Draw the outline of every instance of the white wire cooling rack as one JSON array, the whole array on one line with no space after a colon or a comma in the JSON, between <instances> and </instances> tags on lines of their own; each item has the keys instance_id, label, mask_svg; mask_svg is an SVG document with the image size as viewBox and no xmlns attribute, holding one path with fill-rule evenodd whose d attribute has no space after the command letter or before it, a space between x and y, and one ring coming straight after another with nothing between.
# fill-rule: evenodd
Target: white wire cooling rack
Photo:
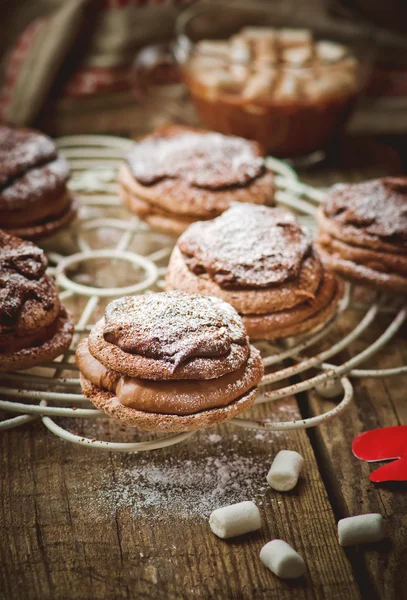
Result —
<instances>
[{"instance_id":1,"label":"white wire cooling rack","mask_svg":"<svg viewBox=\"0 0 407 600\"><path fill-rule=\"evenodd\" d=\"M1 374L0 394L0 410L19 415L0 421L0 431L16 427L38 418L49 431L67 441L100 449L127 452L143 451L166 447L182 441L195 433L190 432L133 443L108 442L75 435L56 423L54 419L60 417L110 419L102 411L96 410L80 392L78 372L74 362L75 349L82 336L86 335L103 312L104 307L110 299L128 294L149 293L163 288L166 265L174 240L152 231L142 222L125 211L118 199L116 177L117 168L131 145L131 141L109 136L71 136L58 139L58 147L70 162L72 170L71 188L80 200L79 222L55 240L57 247L46 247L51 266L50 273L54 274L61 288L60 299L78 314L72 347L65 355L41 367L24 372ZM277 422L236 418L228 422L236 426L260 430L290 430L314 427L340 415L352 400L353 390L349 377L383 377L407 373L407 366L382 370L356 368L384 347L393 337L406 319L407 310L400 300L387 298L382 294L375 295L369 304L357 303L352 286L347 284L337 315L321 330L279 345L262 342L256 344L263 354L266 373L261 383L256 404L278 400L314 388L323 396L330 397L339 393L343 397L333 409L315 417L293 421ZM311 229L315 227L314 215L322 193L299 182L294 171L282 162L270 158L267 165L276 175L276 201L294 210ZM327 362L357 340L372 324L380 313L388 313L391 321L376 340L344 363L337 365ZM360 318L352 330L325 350L310 355L310 349L332 332L338 318L351 307L357 310ZM125 272L131 283L120 287L118 283L107 285L116 271ZM303 376L300 382L278 387L279 383L311 370L320 370L317 375ZM91 264L95 260L102 264L103 277L99 279Z\"/></svg>"}]
</instances>

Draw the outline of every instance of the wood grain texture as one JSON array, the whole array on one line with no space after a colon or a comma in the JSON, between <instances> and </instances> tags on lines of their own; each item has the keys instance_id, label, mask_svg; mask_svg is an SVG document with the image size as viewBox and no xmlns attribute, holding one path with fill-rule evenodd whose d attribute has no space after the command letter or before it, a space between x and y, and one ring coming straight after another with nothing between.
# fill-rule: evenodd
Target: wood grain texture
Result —
<instances>
[{"instance_id":1,"label":"wood grain texture","mask_svg":"<svg viewBox=\"0 0 407 600\"><path fill-rule=\"evenodd\" d=\"M210 533L206 519L181 517L178 510L157 515L135 515L125 508L95 512L94 491L103 485L113 485L123 468L137 464L138 456L105 453L64 443L36 422L0 435L0 562L0 598L10 600L105 600L126 598L163 600L188 599L356 600L362 596L367 599L401 600L405 591L406 537L406 490L375 488L368 480L369 466L356 460L350 452L351 440L359 431L406 421L405 380L378 380L356 382L356 402L347 414L314 432L279 433L272 436L272 445L257 439L252 432L227 426L219 428L223 438L222 447L209 443L207 433L199 433L181 446L155 452L150 461L161 464L170 456L179 459L196 456L198 450L208 457L219 452L234 452L260 462L264 477L275 453L284 447L298 450L307 462L298 489L283 495L269 489L262 499L263 529L236 541L222 542ZM136 137L167 121L194 122L195 117L188 102L157 100L149 108L138 106L130 96L72 106L61 107L46 120L47 129L56 134L87 133L112 133ZM355 140L347 141L341 156L320 170L315 170L303 178L322 186L341 180L356 180L400 171L398 153L379 142L366 139L358 141L357 151L347 152ZM337 545L336 518L375 510L386 515L391 541L378 548L344 551ZM289 584L276 578L257 559L262 545L274 537L282 537L304 556L308 568L306 578ZM255 409L255 417L301 417L296 399ZM391 366L394 360L406 362L407 350L399 335L398 342L390 344L377 364ZM311 395L309 402L299 400L302 411L318 414L333 405ZM106 437L119 435L117 425L99 423L90 430ZM123 442L133 434L120 432ZM101 271L101 286L109 273ZM360 348L359 341L349 351Z\"/></svg>"},{"instance_id":2,"label":"wood grain texture","mask_svg":"<svg viewBox=\"0 0 407 600\"><path fill-rule=\"evenodd\" d=\"M268 434L266 440L256 437L256 432L225 426L212 430L222 435L222 444L212 444L207 432L197 434L184 444L142 456L111 454L65 443L49 434L38 422L10 431L0 437L1 498L0 519L4 533L0 539L0 596L11 600L74 599L98 600L122 598L170 599L211 598L339 599L346 600L360 597L350 564L338 543L334 515L306 432ZM259 483L264 481L274 455L282 448L293 448L305 456L306 468L297 488L287 495L268 489L254 497L261 505L263 528L257 533L227 542L218 539L210 532L207 521L209 514L184 516L188 498L180 499L180 506L144 508L135 514L128 506L115 505L115 496L107 492L100 505L99 489L114 489L124 469L131 468L136 475L138 461L144 460L152 468L164 468L169 459L199 472L201 458L224 456L247 460L258 468ZM258 556L262 546L273 537L287 540L305 559L308 569L307 576L298 582L286 583L273 576L261 563ZM79 434L97 438L129 441L135 438L133 431L109 420L74 425ZM295 398L280 403L253 409L254 418L293 419L301 417ZM92 280L97 285L127 285L130 274L124 274L102 262L93 265ZM95 248L105 240L105 231L88 233L87 241ZM66 303L77 315L83 310L84 304L82 300ZM247 475L242 471L227 485L239 484ZM137 251L137 244L146 244L146 239L137 237L130 248ZM93 323L102 315L99 308L92 316ZM174 495L180 482L174 477L173 485ZM109 243L118 242L113 237L110 231ZM67 418L63 425L72 428Z\"/></svg>"},{"instance_id":3,"label":"wood grain texture","mask_svg":"<svg viewBox=\"0 0 407 600\"><path fill-rule=\"evenodd\" d=\"M8 432L1 436L1 518L2 525L0 591L6 599L93 599L143 598L160 599L196 598L355 599L360 597L348 560L338 544L334 518L306 432L276 434L272 445L254 440L254 432L227 427L218 428L224 438L224 447L261 460L265 475L274 454L281 448L293 448L305 456L306 468L298 488L287 495L268 490L262 499L263 526L259 532L234 541L224 542L211 534L206 519L180 517L176 512L163 515L163 521L134 516L125 509L103 515L93 523L92 493L84 503L77 504L79 489L95 489L102 475L114 481L115 471L125 464L137 462L137 455L123 456L70 445L55 438L36 423L21 429ZM286 540L306 559L308 570L305 579L289 584L274 577L257 558L262 545L274 537ZM170 453L175 459L194 455L198 443L201 451L208 455L218 452L205 433L200 433L188 442L168 450L156 451L156 460L164 459ZM284 414L299 417L295 399L284 402ZM271 416L265 407L254 409L257 417ZM236 433L241 441L237 450L234 439ZM281 412L276 405L274 411L276 419Z\"/></svg>"},{"instance_id":4,"label":"wood grain texture","mask_svg":"<svg viewBox=\"0 0 407 600\"><path fill-rule=\"evenodd\" d=\"M389 538L386 542L346 552L358 571L356 576L366 595L383 600L407 598L407 589L404 570L407 563L407 503L406 499L407 485L402 483L398 484L377 485L370 482L368 477L371 470L378 468L378 464L370 465L355 458L351 451L352 439L362 431L407 423L406 395L407 376L379 379L372 378L352 379L355 395L353 404L342 418L318 428L313 434L314 445L338 518L373 512L380 512L385 519ZM406 323L395 339L374 358L360 368L388 368L407 364L407 330ZM389 322L389 318L379 317L369 329L340 356L341 360L349 358L378 337ZM316 415L334 406L329 400L322 403L315 393L310 393L310 412ZM342 334L356 323L358 315L354 313L341 322Z\"/></svg>"},{"instance_id":5,"label":"wood grain texture","mask_svg":"<svg viewBox=\"0 0 407 600\"><path fill-rule=\"evenodd\" d=\"M354 401L350 409L340 418L310 432L310 437L337 519L369 512L380 512L385 518L389 539L384 543L365 548L349 549L346 553L354 568L354 572L364 597L388 600L407 598L407 589L403 567L407 562L407 488L404 484L377 486L369 481L368 476L374 467L355 458L351 451L352 439L361 432L376 428L407 423L407 405L405 399L407 375L392 378L376 379L372 378L352 379L354 387ZM361 181L390 174L399 175L402 171L399 149L407 146L399 142L396 147L376 139L366 138L353 140L345 138L337 150L336 161L328 163L317 171L301 174L302 179L314 185L325 187L337 181ZM405 323L396 337L376 356L359 368L388 368L407 364L407 328ZM378 337L389 323L389 318L380 316L364 334L336 358L342 362L359 352ZM348 332L361 319L361 312L348 312L341 321L338 333L333 332L326 343L327 347L342 335ZM334 402L322 400L313 392L308 395L308 411L311 416L328 410L334 406Z\"/></svg>"}]
</instances>

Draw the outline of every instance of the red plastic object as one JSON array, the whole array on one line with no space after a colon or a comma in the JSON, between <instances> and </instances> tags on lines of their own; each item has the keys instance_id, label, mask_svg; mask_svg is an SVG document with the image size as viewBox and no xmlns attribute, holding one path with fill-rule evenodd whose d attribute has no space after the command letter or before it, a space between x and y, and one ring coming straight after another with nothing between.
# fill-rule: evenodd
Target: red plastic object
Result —
<instances>
[{"instance_id":1,"label":"red plastic object","mask_svg":"<svg viewBox=\"0 0 407 600\"><path fill-rule=\"evenodd\" d=\"M372 473L369 478L372 482L399 481L407 481L407 426L403 425L378 429L362 433L355 438L352 445L353 454L359 459L370 462L392 460L394 461L381 467Z\"/></svg>"},{"instance_id":2,"label":"red plastic object","mask_svg":"<svg viewBox=\"0 0 407 600\"><path fill-rule=\"evenodd\" d=\"M386 464L370 474L369 478L372 482L379 483L389 481L407 481L407 457L403 457Z\"/></svg>"}]
</instances>

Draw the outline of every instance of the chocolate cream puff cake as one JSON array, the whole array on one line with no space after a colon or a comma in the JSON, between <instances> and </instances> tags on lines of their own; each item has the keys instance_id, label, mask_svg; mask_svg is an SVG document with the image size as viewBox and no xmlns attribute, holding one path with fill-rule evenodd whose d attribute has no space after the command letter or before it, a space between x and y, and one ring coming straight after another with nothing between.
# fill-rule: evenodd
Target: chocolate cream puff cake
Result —
<instances>
[{"instance_id":1,"label":"chocolate cream puff cake","mask_svg":"<svg viewBox=\"0 0 407 600\"><path fill-rule=\"evenodd\" d=\"M318 212L319 233L317 244L324 262L342 276L360 284L367 285L376 289L393 293L407 294L407 177L387 177L356 184L340 184L333 186Z\"/></svg>"},{"instance_id":2,"label":"chocolate cream puff cake","mask_svg":"<svg viewBox=\"0 0 407 600\"><path fill-rule=\"evenodd\" d=\"M81 374L81 383L84 395L97 407L112 417L142 429L166 432L179 432L209 427L236 416L254 404L257 386L263 375L263 365L259 352L251 346L241 319L232 307L219 299L176 292L162 293L120 298L107 305L105 315L93 328L88 338L81 340L76 353L76 362Z\"/></svg>"},{"instance_id":3,"label":"chocolate cream puff cake","mask_svg":"<svg viewBox=\"0 0 407 600\"><path fill-rule=\"evenodd\" d=\"M260 144L242 138L204 131L182 126L167 126L138 142L130 152L120 171L119 177L122 199L129 208L155 229L171 235L180 235L192 222L211 219L223 213L234 201L268 205L274 205L274 176L266 167Z\"/></svg>"},{"instance_id":4,"label":"chocolate cream puff cake","mask_svg":"<svg viewBox=\"0 0 407 600\"><path fill-rule=\"evenodd\" d=\"M171 257L166 278L166 289L216 296L231 304L241 316L251 340L272 340L297 335L322 327L335 313L342 294L342 286L332 271L324 266L306 231L299 224L292 213L282 208L272 208L247 204L236 204L215 220L193 223L178 240Z\"/></svg>"},{"instance_id":5,"label":"chocolate cream puff cake","mask_svg":"<svg viewBox=\"0 0 407 600\"><path fill-rule=\"evenodd\" d=\"M67 183L70 173L67 161L58 154L54 143L50 138L39 132L27 129L15 129L0 125L0 227L10 233L24 238L33 240L49 236L69 224L76 215L76 205L71 194L67 188Z\"/></svg>"},{"instance_id":6,"label":"chocolate cream puff cake","mask_svg":"<svg viewBox=\"0 0 407 600\"><path fill-rule=\"evenodd\" d=\"M48 263L43 251L30 242L19 239L0 230L0 371L25 369L54 359L70 348L73 332L73 322L70 315L59 301L57 287L55 281L45 273Z\"/></svg>"}]
</instances>

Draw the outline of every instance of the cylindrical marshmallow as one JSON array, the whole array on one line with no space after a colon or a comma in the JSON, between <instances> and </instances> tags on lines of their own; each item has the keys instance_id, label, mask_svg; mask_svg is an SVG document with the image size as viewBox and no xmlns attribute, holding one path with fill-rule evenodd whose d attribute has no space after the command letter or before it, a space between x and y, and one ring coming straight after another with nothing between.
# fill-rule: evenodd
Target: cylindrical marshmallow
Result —
<instances>
[{"instance_id":1,"label":"cylindrical marshmallow","mask_svg":"<svg viewBox=\"0 0 407 600\"><path fill-rule=\"evenodd\" d=\"M260 553L260 559L274 574L281 578L288 579L293 579L303 576L306 570L306 566L302 557L286 542L282 540L276 539L267 543L262 549Z\"/></svg>"},{"instance_id":2,"label":"cylindrical marshmallow","mask_svg":"<svg viewBox=\"0 0 407 600\"><path fill-rule=\"evenodd\" d=\"M305 65L312 57L312 46L300 46L298 47L292 47L286 48L283 52L283 61L287 63L292 66L297 66L297 67Z\"/></svg>"},{"instance_id":3,"label":"cylindrical marshmallow","mask_svg":"<svg viewBox=\"0 0 407 600\"><path fill-rule=\"evenodd\" d=\"M361 515L342 519L338 523L338 530L339 542L341 546L348 546L352 545L377 542L385 538L385 532L384 521L381 515L377 513L371 513L369 514Z\"/></svg>"},{"instance_id":4,"label":"cylindrical marshmallow","mask_svg":"<svg viewBox=\"0 0 407 600\"><path fill-rule=\"evenodd\" d=\"M322 40L316 43L315 49L318 57L326 62L335 62L341 59L345 56L347 51L345 47L339 44L329 41Z\"/></svg>"},{"instance_id":5,"label":"cylindrical marshmallow","mask_svg":"<svg viewBox=\"0 0 407 600\"><path fill-rule=\"evenodd\" d=\"M196 45L196 51L200 53L219 57L227 60L229 52L229 44L227 41L215 40L200 40Z\"/></svg>"},{"instance_id":6,"label":"cylindrical marshmallow","mask_svg":"<svg viewBox=\"0 0 407 600\"><path fill-rule=\"evenodd\" d=\"M250 48L248 42L243 37L237 36L230 41L229 58L232 62L239 63L248 63L250 60Z\"/></svg>"},{"instance_id":7,"label":"cylindrical marshmallow","mask_svg":"<svg viewBox=\"0 0 407 600\"><path fill-rule=\"evenodd\" d=\"M260 529L261 525L261 519L259 510L255 503L251 501L245 501L243 502L217 509L210 514L209 523L210 527L213 533L219 537L225 539L245 534Z\"/></svg>"},{"instance_id":8,"label":"cylindrical marshmallow","mask_svg":"<svg viewBox=\"0 0 407 600\"><path fill-rule=\"evenodd\" d=\"M276 72L270 69L268 70L262 70L261 72L253 74L248 80L242 94L244 98L252 100L263 97L270 94L273 83L276 77Z\"/></svg>"},{"instance_id":9,"label":"cylindrical marshmallow","mask_svg":"<svg viewBox=\"0 0 407 600\"><path fill-rule=\"evenodd\" d=\"M287 491L291 490L296 486L304 461L303 457L297 452L288 450L281 450L276 456L267 475L267 483L274 489L280 491Z\"/></svg>"}]
</instances>

